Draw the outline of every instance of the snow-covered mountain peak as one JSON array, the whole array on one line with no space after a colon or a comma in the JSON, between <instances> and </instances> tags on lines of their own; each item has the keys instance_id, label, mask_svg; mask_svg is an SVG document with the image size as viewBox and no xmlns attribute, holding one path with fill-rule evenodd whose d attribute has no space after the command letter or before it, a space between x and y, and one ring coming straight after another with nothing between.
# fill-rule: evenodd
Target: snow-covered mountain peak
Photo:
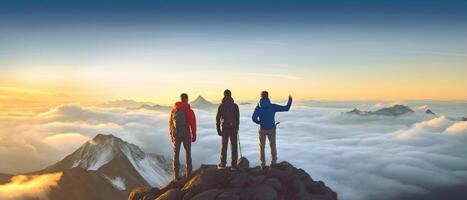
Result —
<instances>
[{"instance_id":1,"label":"snow-covered mountain peak","mask_svg":"<svg viewBox=\"0 0 467 200\"><path fill-rule=\"evenodd\" d=\"M151 186L158 186L170 180L172 173L170 169L170 163L162 155L146 153L141 150L138 146L127 142L113 135L98 134L92 139L86 142L74 152L66 157L62 160L46 169L49 171L61 171L74 168L82 168L91 171L96 171L104 174L111 173L107 170L113 171L116 169L121 169L124 171L135 171L136 174L131 175L130 177L139 176ZM115 178L115 176L111 176L110 178Z\"/></svg>"},{"instance_id":2,"label":"snow-covered mountain peak","mask_svg":"<svg viewBox=\"0 0 467 200\"><path fill-rule=\"evenodd\" d=\"M98 170L102 166L110 161L118 155L123 155L137 159L141 159L145 156L144 152L135 145L126 142L121 139L110 134L111 135L97 134L93 139L89 141L84 144L71 155L72 167L79 167L90 170Z\"/></svg>"}]
</instances>

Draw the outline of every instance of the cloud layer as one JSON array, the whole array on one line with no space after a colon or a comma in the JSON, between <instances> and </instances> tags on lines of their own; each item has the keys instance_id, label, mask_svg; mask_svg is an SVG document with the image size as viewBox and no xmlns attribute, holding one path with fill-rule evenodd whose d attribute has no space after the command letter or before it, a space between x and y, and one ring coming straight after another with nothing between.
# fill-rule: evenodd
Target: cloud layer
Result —
<instances>
[{"instance_id":1,"label":"cloud layer","mask_svg":"<svg viewBox=\"0 0 467 200\"><path fill-rule=\"evenodd\" d=\"M281 122L277 131L277 140L279 160L286 160L308 171L313 178L323 180L335 190L342 199L393 199L405 194L428 194L436 188L467 185L467 148L467 123L455 120L452 116L462 116L467 107L466 103L434 102L411 102L413 108L422 107L414 113L398 117L346 115L342 113L354 107L369 110L392 104L388 102L372 103L339 102L335 103L302 102L295 104L290 112L277 114L277 120ZM6 158L8 165L0 164L0 172L13 172L35 170L57 161L62 157L75 149L84 141L99 133L113 134L139 146L145 151L159 153L171 158L171 146L167 131L168 113L151 110L128 110L123 108L101 107L85 107L77 105L61 105L32 117L3 118L0 122L4 132L0 133L0 155L2 159ZM219 162L220 139L215 131L214 118L214 111L196 110L199 139L192 147L195 165ZM257 165L259 156L257 127L250 119L254 105L243 105L241 109L241 127L240 132L243 155L249 158L252 165ZM438 115L424 115L425 108L433 109Z\"/></svg>"},{"instance_id":2,"label":"cloud layer","mask_svg":"<svg viewBox=\"0 0 467 200\"><path fill-rule=\"evenodd\" d=\"M32 198L41 200L45 200L49 199L48 194L51 188L56 186L62 175L60 171L59 173L46 174L42 175L32 176L19 175L11 178L10 182L0 185L0 199L5 200L18 200L26 198Z\"/></svg>"}]
</instances>

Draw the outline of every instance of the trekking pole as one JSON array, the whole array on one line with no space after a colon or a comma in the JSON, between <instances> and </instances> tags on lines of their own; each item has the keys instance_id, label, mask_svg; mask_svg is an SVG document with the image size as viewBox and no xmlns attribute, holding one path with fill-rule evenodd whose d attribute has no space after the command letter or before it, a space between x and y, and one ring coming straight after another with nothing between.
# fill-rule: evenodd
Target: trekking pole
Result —
<instances>
[{"instance_id":1,"label":"trekking pole","mask_svg":"<svg viewBox=\"0 0 467 200\"><path fill-rule=\"evenodd\" d=\"M238 143L239 145L240 157L243 157L242 154L241 146L240 137L238 133L237 132Z\"/></svg>"}]
</instances>

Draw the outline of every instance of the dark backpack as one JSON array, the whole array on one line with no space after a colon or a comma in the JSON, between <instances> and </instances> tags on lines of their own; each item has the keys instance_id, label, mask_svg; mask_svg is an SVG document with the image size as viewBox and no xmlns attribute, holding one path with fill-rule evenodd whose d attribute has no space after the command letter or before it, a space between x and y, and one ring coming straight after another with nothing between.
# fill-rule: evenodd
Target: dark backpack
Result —
<instances>
[{"instance_id":1,"label":"dark backpack","mask_svg":"<svg viewBox=\"0 0 467 200\"><path fill-rule=\"evenodd\" d=\"M175 112L172 119L173 120L174 136L178 138L186 137L189 132L189 129L187 121L187 114L186 110L182 109L180 109Z\"/></svg>"},{"instance_id":2,"label":"dark backpack","mask_svg":"<svg viewBox=\"0 0 467 200\"><path fill-rule=\"evenodd\" d=\"M226 103L224 104L223 104L221 109L222 115L222 127L225 128L238 128L238 120L236 116L236 112L237 112L235 104L231 103Z\"/></svg>"}]
</instances>

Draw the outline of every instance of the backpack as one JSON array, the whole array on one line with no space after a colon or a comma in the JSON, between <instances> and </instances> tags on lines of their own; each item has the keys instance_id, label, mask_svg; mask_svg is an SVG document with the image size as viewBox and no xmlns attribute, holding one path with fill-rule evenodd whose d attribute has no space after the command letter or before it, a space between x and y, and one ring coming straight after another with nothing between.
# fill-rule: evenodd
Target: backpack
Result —
<instances>
[{"instance_id":1,"label":"backpack","mask_svg":"<svg viewBox=\"0 0 467 200\"><path fill-rule=\"evenodd\" d=\"M174 136L178 138L182 138L187 136L189 132L189 129L187 121L187 113L185 109L180 109L175 112L172 119L173 120Z\"/></svg>"},{"instance_id":2,"label":"backpack","mask_svg":"<svg viewBox=\"0 0 467 200\"><path fill-rule=\"evenodd\" d=\"M223 128L237 128L238 120L237 118L236 120L236 109L235 104L231 103L225 103L227 104L223 104L221 109L222 115L222 124Z\"/></svg>"}]
</instances>

